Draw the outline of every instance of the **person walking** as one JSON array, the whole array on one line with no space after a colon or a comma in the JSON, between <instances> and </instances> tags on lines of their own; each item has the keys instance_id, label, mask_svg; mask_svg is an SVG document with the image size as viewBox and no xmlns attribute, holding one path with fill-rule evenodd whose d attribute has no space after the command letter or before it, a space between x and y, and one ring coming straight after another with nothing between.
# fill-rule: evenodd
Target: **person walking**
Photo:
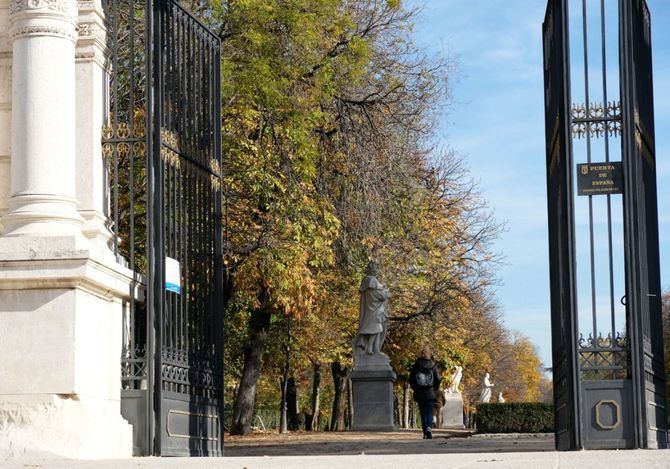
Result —
<instances>
[{"instance_id":1,"label":"person walking","mask_svg":"<svg viewBox=\"0 0 670 469\"><path fill-rule=\"evenodd\" d=\"M423 434L424 439L432 439L433 412L441 379L434 361L429 350L424 348L413 365L410 372L409 383L413 390L414 398L418 405L420 410Z\"/></svg>"}]
</instances>

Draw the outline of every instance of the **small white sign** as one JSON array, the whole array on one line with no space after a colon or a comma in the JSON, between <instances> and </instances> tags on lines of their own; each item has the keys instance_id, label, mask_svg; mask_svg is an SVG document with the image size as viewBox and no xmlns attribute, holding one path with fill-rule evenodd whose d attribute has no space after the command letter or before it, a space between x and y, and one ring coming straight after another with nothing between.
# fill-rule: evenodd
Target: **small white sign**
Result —
<instances>
[{"instance_id":1,"label":"small white sign","mask_svg":"<svg viewBox=\"0 0 670 469\"><path fill-rule=\"evenodd\" d=\"M179 262L175 259L166 256L165 261L165 286L166 290L180 294L181 292L181 283L180 266Z\"/></svg>"}]
</instances>

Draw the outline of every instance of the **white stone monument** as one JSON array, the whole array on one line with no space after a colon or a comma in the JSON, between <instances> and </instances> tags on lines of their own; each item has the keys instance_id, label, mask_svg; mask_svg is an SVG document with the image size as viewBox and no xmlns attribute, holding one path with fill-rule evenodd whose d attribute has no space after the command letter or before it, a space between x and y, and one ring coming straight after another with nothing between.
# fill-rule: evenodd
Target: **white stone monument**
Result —
<instances>
[{"instance_id":1,"label":"white stone monument","mask_svg":"<svg viewBox=\"0 0 670 469\"><path fill-rule=\"evenodd\" d=\"M490 380L489 373L485 373L485 375L483 379L480 397L480 401L483 403L489 403L491 399L492 393L491 388L495 386Z\"/></svg>"},{"instance_id":2,"label":"white stone monument","mask_svg":"<svg viewBox=\"0 0 670 469\"><path fill-rule=\"evenodd\" d=\"M463 416L463 400L459 389L459 385L462 378L462 366L456 366L450 382L450 386L443 392L444 400L444 404L441 410L441 423L440 428L450 429L461 429L465 428Z\"/></svg>"},{"instance_id":3,"label":"white stone monument","mask_svg":"<svg viewBox=\"0 0 670 469\"><path fill-rule=\"evenodd\" d=\"M104 17L99 0L0 0L0 459L40 454L80 458L107 458L132 456L132 428L120 415L120 368L122 316L129 299L131 271L117 263L107 244L105 178L100 146L104 113L105 41Z\"/></svg>"}]
</instances>

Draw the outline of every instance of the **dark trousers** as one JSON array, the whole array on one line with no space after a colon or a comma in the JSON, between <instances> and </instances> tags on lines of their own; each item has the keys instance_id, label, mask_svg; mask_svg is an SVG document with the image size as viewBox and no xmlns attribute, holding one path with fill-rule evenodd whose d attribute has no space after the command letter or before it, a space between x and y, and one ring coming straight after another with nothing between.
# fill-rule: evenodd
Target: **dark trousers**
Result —
<instances>
[{"instance_id":1,"label":"dark trousers","mask_svg":"<svg viewBox=\"0 0 670 469\"><path fill-rule=\"evenodd\" d=\"M422 428L424 435L428 428L432 428L433 424L433 413L436 401L437 400L432 399L418 402L418 404L421 416Z\"/></svg>"}]
</instances>

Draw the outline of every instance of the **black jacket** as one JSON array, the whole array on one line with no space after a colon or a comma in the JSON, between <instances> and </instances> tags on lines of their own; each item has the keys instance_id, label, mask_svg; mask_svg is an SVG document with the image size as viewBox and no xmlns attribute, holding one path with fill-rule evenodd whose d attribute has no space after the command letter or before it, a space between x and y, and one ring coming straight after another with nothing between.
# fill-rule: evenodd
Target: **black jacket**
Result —
<instances>
[{"instance_id":1,"label":"black jacket","mask_svg":"<svg viewBox=\"0 0 670 469\"><path fill-rule=\"evenodd\" d=\"M414 392L414 400L418 402L432 400L436 400L441 380L441 377L438 372L436 364L432 359L418 358L411 368L409 382ZM433 384L432 388L424 389L417 388L416 375L419 370L432 372L433 376Z\"/></svg>"}]
</instances>

